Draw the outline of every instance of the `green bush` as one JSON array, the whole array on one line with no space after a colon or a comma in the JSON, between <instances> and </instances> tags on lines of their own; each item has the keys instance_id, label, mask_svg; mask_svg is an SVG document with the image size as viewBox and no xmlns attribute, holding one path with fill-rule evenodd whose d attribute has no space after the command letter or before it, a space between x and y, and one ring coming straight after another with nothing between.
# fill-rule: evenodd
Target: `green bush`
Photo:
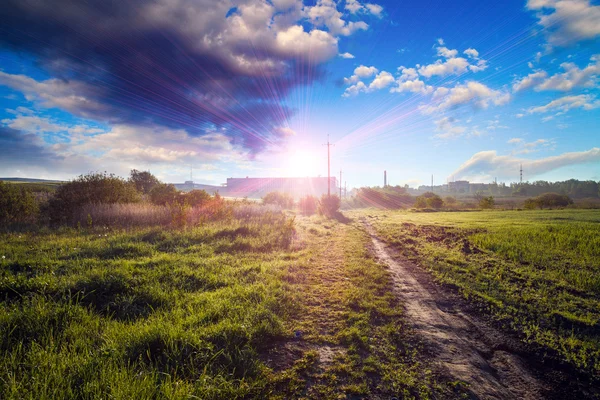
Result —
<instances>
[{"instance_id":1,"label":"green bush","mask_svg":"<svg viewBox=\"0 0 600 400\"><path fill-rule=\"evenodd\" d=\"M164 205L181 202L179 201L182 200L180 192L176 189L174 185L168 184L160 183L153 188L149 193L151 202L156 205Z\"/></svg>"},{"instance_id":2,"label":"green bush","mask_svg":"<svg viewBox=\"0 0 600 400\"><path fill-rule=\"evenodd\" d=\"M427 192L422 195L417 197L415 201L415 207L418 208L427 208L425 207L431 208L438 209L444 206L444 202L441 197L431 192Z\"/></svg>"},{"instance_id":3,"label":"green bush","mask_svg":"<svg viewBox=\"0 0 600 400\"><path fill-rule=\"evenodd\" d=\"M54 195L48 202L44 211L51 223L70 223L77 208L87 204L101 204L132 203L140 201L140 195L134 185L113 174L95 172L80 176L76 179L59 186Z\"/></svg>"},{"instance_id":4,"label":"green bush","mask_svg":"<svg viewBox=\"0 0 600 400\"><path fill-rule=\"evenodd\" d=\"M270 192L265 195L262 200L264 204L274 204L279 206L285 209L289 209L293 207L294 201L292 197L289 194L281 192Z\"/></svg>"},{"instance_id":5,"label":"green bush","mask_svg":"<svg viewBox=\"0 0 600 400\"><path fill-rule=\"evenodd\" d=\"M204 190L193 190L183 195L184 199L184 202L188 205L192 207L201 206L207 204L211 199L211 195Z\"/></svg>"},{"instance_id":6,"label":"green bush","mask_svg":"<svg viewBox=\"0 0 600 400\"><path fill-rule=\"evenodd\" d=\"M32 222L34 219L38 211L38 205L32 192L23 187L11 184L8 184L0 181L0 222L2 225L17 222Z\"/></svg>"},{"instance_id":7,"label":"green bush","mask_svg":"<svg viewBox=\"0 0 600 400\"><path fill-rule=\"evenodd\" d=\"M573 204L573 200L569 196L556 193L546 193L539 196L532 198L527 199L524 203L524 208L528 209L532 209L539 208L539 209L560 207L566 207Z\"/></svg>"},{"instance_id":8,"label":"green bush","mask_svg":"<svg viewBox=\"0 0 600 400\"><path fill-rule=\"evenodd\" d=\"M341 201L339 197L335 195L330 196L323 194L320 200L319 205L319 213L326 216L330 217L334 215L340 209Z\"/></svg>"},{"instance_id":9,"label":"green bush","mask_svg":"<svg viewBox=\"0 0 600 400\"><path fill-rule=\"evenodd\" d=\"M317 210L318 206L318 200L315 196L309 195L307 195L299 200L299 208L302 214L309 215L315 214Z\"/></svg>"}]
</instances>

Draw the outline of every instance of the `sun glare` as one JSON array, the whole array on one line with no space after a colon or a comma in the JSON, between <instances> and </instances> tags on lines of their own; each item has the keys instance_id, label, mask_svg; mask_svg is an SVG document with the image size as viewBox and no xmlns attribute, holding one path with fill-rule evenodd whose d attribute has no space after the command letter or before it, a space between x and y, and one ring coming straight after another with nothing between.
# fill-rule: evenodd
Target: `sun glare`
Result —
<instances>
[{"instance_id":1,"label":"sun glare","mask_svg":"<svg viewBox=\"0 0 600 400\"><path fill-rule=\"evenodd\" d=\"M314 177L322 174L323 167L319 164L323 162L314 153L304 150L294 150L289 153L285 162L284 172L286 176L293 177L307 177L309 176Z\"/></svg>"}]
</instances>

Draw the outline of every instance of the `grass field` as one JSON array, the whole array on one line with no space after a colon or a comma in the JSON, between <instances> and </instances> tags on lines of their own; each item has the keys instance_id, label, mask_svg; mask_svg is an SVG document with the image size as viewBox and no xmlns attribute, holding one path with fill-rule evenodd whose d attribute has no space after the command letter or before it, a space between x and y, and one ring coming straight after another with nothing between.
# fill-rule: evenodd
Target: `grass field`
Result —
<instances>
[{"instance_id":1,"label":"grass field","mask_svg":"<svg viewBox=\"0 0 600 400\"><path fill-rule=\"evenodd\" d=\"M371 210L358 212L355 216L366 215L382 237L404 254L433 273L436 279L459 289L465 297L479 304L505 326L520 333L527 341L540 347L541 352L547 351L592 375L600 375L600 211L592 210L501 211L419 213L403 211L393 212Z\"/></svg>"},{"instance_id":2,"label":"grass field","mask_svg":"<svg viewBox=\"0 0 600 400\"><path fill-rule=\"evenodd\" d=\"M293 217L271 212L246 218L235 218L186 229L146 228L119 230L95 228L1 234L0 245L0 392L5 399L130 398L307 398L324 399L401 396L407 398L460 397L460 385L435 376L420 355L418 344L404 324L401 305L391 292L389 274L367 253L368 238L355 222L346 224L318 217Z\"/></svg>"}]
</instances>

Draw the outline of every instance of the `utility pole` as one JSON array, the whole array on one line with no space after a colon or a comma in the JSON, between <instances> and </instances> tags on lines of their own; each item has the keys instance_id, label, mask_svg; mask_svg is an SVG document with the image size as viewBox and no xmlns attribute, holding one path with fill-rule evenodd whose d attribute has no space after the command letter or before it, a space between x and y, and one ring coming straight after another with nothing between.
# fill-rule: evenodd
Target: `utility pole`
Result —
<instances>
[{"instance_id":1,"label":"utility pole","mask_svg":"<svg viewBox=\"0 0 600 400\"><path fill-rule=\"evenodd\" d=\"M332 145L329 141L329 133L328 136L328 140L326 144L325 145L327 146L328 160L328 179L327 183L328 189L328 197L332 196L331 195L330 190L331 190L331 186L330 167L330 148L333 144Z\"/></svg>"},{"instance_id":2,"label":"utility pole","mask_svg":"<svg viewBox=\"0 0 600 400\"><path fill-rule=\"evenodd\" d=\"M387 185L387 172L388 171L384 170L384 189Z\"/></svg>"},{"instance_id":3,"label":"utility pole","mask_svg":"<svg viewBox=\"0 0 600 400\"><path fill-rule=\"evenodd\" d=\"M339 187L339 191L340 195L339 196L341 201L342 197L342 184L341 186L342 180L342 170L340 170L340 176Z\"/></svg>"},{"instance_id":4,"label":"utility pole","mask_svg":"<svg viewBox=\"0 0 600 400\"><path fill-rule=\"evenodd\" d=\"M347 182L345 182L344 189L344 198L347 198Z\"/></svg>"},{"instance_id":5,"label":"utility pole","mask_svg":"<svg viewBox=\"0 0 600 400\"><path fill-rule=\"evenodd\" d=\"M432 173L431 180L431 191L433 194L434 188L434 177Z\"/></svg>"}]
</instances>

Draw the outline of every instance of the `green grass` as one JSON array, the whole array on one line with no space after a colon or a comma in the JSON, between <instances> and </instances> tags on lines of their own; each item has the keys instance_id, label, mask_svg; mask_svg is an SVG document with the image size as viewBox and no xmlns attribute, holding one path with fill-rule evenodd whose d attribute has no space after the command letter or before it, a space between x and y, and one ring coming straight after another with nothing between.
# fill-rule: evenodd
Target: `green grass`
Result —
<instances>
[{"instance_id":1,"label":"green grass","mask_svg":"<svg viewBox=\"0 0 600 400\"><path fill-rule=\"evenodd\" d=\"M460 397L460 392L431 372L403 319L401 305L391 293L391 279L384 267L376 263L367 250L368 238L357 223L344 224L319 217L291 217L269 211L185 229L147 228L128 229L62 229L0 235L0 392L5 399L136 398L170 399L301 398L325 399L400 396L406 398Z\"/></svg>"},{"instance_id":2,"label":"green grass","mask_svg":"<svg viewBox=\"0 0 600 400\"><path fill-rule=\"evenodd\" d=\"M500 211L476 212L442 212L438 213L388 212L369 210L370 219L382 236L408 256L431 271L437 280L454 285L468 298L482 305L500 322L522 334L526 341L542 346L583 371L597 376L600 372L600 212L593 210Z\"/></svg>"}]
</instances>

